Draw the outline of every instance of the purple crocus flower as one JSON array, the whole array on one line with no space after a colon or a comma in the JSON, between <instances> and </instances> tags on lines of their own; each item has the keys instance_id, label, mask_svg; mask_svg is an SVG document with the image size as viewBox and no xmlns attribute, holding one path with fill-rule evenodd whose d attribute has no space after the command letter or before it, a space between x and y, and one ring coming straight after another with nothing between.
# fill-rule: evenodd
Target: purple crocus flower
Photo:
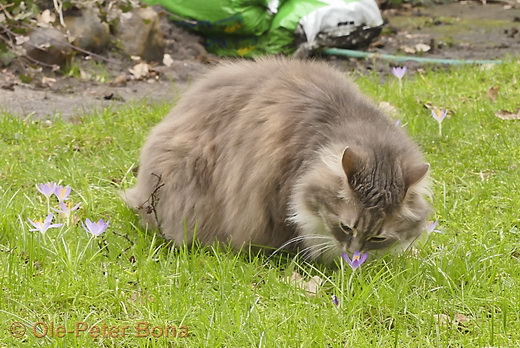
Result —
<instances>
[{"instance_id":1,"label":"purple crocus flower","mask_svg":"<svg viewBox=\"0 0 520 348\"><path fill-rule=\"evenodd\" d=\"M340 304L339 299L336 295L332 295L332 302L334 306L339 307Z\"/></svg>"},{"instance_id":2,"label":"purple crocus flower","mask_svg":"<svg viewBox=\"0 0 520 348\"><path fill-rule=\"evenodd\" d=\"M393 67L391 70L392 74L397 78L400 80L403 78L407 70L407 67Z\"/></svg>"},{"instance_id":3,"label":"purple crocus flower","mask_svg":"<svg viewBox=\"0 0 520 348\"><path fill-rule=\"evenodd\" d=\"M71 191L71 187L69 186L64 187L59 185L57 185L54 192L56 196L60 202L65 200L69 198L68 197Z\"/></svg>"},{"instance_id":4,"label":"purple crocus flower","mask_svg":"<svg viewBox=\"0 0 520 348\"><path fill-rule=\"evenodd\" d=\"M350 265L353 270L357 269L360 266L365 262L368 256L368 253L361 254L358 250L353 254L352 259L352 261L346 253L342 253L342 256L345 261Z\"/></svg>"},{"instance_id":5,"label":"purple crocus flower","mask_svg":"<svg viewBox=\"0 0 520 348\"><path fill-rule=\"evenodd\" d=\"M448 111L446 110L442 110L435 107L434 106L431 110L432 117L438 122L439 132L439 136L442 136L442 122L447 115Z\"/></svg>"},{"instance_id":6,"label":"purple crocus flower","mask_svg":"<svg viewBox=\"0 0 520 348\"><path fill-rule=\"evenodd\" d=\"M53 182L50 182L48 183L36 185L37 190L41 193L48 198L54 193L57 186L57 184Z\"/></svg>"},{"instance_id":7,"label":"purple crocus flower","mask_svg":"<svg viewBox=\"0 0 520 348\"><path fill-rule=\"evenodd\" d=\"M443 110L436 108L432 108L431 111L432 116L437 122L441 123L443 120L447 115L447 110Z\"/></svg>"},{"instance_id":8,"label":"purple crocus flower","mask_svg":"<svg viewBox=\"0 0 520 348\"><path fill-rule=\"evenodd\" d=\"M76 205L72 207L71 204L72 203L64 203L66 202L60 200L59 205L60 205L60 209L58 209L50 208L56 212L63 214L67 219L69 219L72 212L78 210L81 204L82 203L79 203Z\"/></svg>"},{"instance_id":9,"label":"purple crocus flower","mask_svg":"<svg viewBox=\"0 0 520 348\"><path fill-rule=\"evenodd\" d=\"M431 232L442 233L444 232L436 229L436 228L438 224L438 220L437 220L433 222L427 222L427 224L426 229L428 234L433 233Z\"/></svg>"},{"instance_id":10,"label":"purple crocus flower","mask_svg":"<svg viewBox=\"0 0 520 348\"><path fill-rule=\"evenodd\" d=\"M88 218L85 220L85 224L82 224L82 226L86 231L94 236L98 236L104 232L107 228L109 224L109 221L105 222L102 218L97 222L93 222L89 219Z\"/></svg>"},{"instance_id":11,"label":"purple crocus flower","mask_svg":"<svg viewBox=\"0 0 520 348\"><path fill-rule=\"evenodd\" d=\"M53 220L54 216L51 212L46 218L44 222L40 220L34 220L28 219L31 224L36 228L28 230L31 231L41 231L39 232L44 233L50 228L60 227L64 224L51 224L52 220Z\"/></svg>"}]
</instances>

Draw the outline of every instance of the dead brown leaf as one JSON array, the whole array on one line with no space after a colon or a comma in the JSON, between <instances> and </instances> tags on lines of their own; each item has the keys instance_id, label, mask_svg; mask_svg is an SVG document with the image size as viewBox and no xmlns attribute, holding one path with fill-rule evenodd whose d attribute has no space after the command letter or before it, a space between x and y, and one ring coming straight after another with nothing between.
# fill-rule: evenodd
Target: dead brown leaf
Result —
<instances>
[{"instance_id":1,"label":"dead brown leaf","mask_svg":"<svg viewBox=\"0 0 520 348\"><path fill-rule=\"evenodd\" d=\"M316 276L311 277L308 281L304 280L302 276L297 272L293 271L291 276L286 280L291 284L293 284L302 289L305 290L308 296L316 296L318 290L323 281L320 277Z\"/></svg>"},{"instance_id":2,"label":"dead brown leaf","mask_svg":"<svg viewBox=\"0 0 520 348\"><path fill-rule=\"evenodd\" d=\"M418 52L427 52L431 50L431 46L428 45L423 43L420 43L415 45L415 51Z\"/></svg>"},{"instance_id":3,"label":"dead brown leaf","mask_svg":"<svg viewBox=\"0 0 520 348\"><path fill-rule=\"evenodd\" d=\"M163 63L166 67L170 67L174 62L170 54L164 54L163 59Z\"/></svg>"},{"instance_id":4,"label":"dead brown leaf","mask_svg":"<svg viewBox=\"0 0 520 348\"><path fill-rule=\"evenodd\" d=\"M40 27L51 27L51 23L53 23L56 19L56 15L53 13L48 9L45 9L41 14L37 15L37 25Z\"/></svg>"},{"instance_id":5,"label":"dead brown leaf","mask_svg":"<svg viewBox=\"0 0 520 348\"><path fill-rule=\"evenodd\" d=\"M92 79L92 74L91 74L88 72L80 68L80 78L83 80L88 80Z\"/></svg>"},{"instance_id":6,"label":"dead brown leaf","mask_svg":"<svg viewBox=\"0 0 520 348\"><path fill-rule=\"evenodd\" d=\"M494 102L495 102L498 96L498 91L499 93L500 86L493 86L487 90L486 95Z\"/></svg>"},{"instance_id":7,"label":"dead brown leaf","mask_svg":"<svg viewBox=\"0 0 520 348\"><path fill-rule=\"evenodd\" d=\"M434 314L433 316L436 322L440 324L441 325L448 325L450 322L450 318L448 315L444 314Z\"/></svg>"},{"instance_id":8,"label":"dead brown leaf","mask_svg":"<svg viewBox=\"0 0 520 348\"><path fill-rule=\"evenodd\" d=\"M445 314L434 314L433 316L436 322L440 325L447 326L451 325L455 326L459 329L463 330L467 330L466 325L472 320L463 314L459 313L455 313L453 316L453 320L449 315Z\"/></svg>"},{"instance_id":9,"label":"dead brown leaf","mask_svg":"<svg viewBox=\"0 0 520 348\"><path fill-rule=\"evenodd\" d=\"M516 120L520 119L520 108L518 108L514 110L516 111L511 112L506 110L501 110L495 113L495 116L501 119L506 120Z\"/></svg>"},{"instance_id":10,"label":"dead brown leaf","mask_svg":"<svg viewBox=\"0 0 520 348\"><path fill-rule=\"evenodd\" d=\"M486 181L491 175L495 174L495 171L488 169L484 170L480 170L479 172L471 172L471 173L479 176L481 180L482 181Z\"/></svg>"},{"instance_id":11,"label":"dead brown leaf","mask_svg":"<svg viewBox=\"0 0 520 348\"><path fill-rule=\"evenodd\" d=\"M16 45L20 46L29 41L30 40L28 36L18 35L15 36L15 41Z\"/></svg>"},{"instance_id":12,"label":"dead brown leaf","mask_svg":"<svg viewBox=\"0 0 520 348\"><path fill-rule=\"evenodd\" d=\"M389 102L383 101L379 103L379 108L386 114L390 116L397 116L398 112L397 108Z\"/></svg>"},{"instance_id":13,"label":"dead brown leaf","mask_svg":"<svg viewBox=\"0 0 520 348\"><path fill-rule=\"evenodd\" d=\"M153 296L146 292L138 291L133 291L128 299L128 300L132 302L138 302L138 301L143 303L147 301L150 302L154 302L154 300Z\"/></svg>"},{"instance_id":14,"label":"dead brown leaf","mask_svg":"<svg viewBox=\"0 0 520 348\"><path fill-rule=\"evenodd\" d=\"M418 51L415 50L415 48L409 46L403 45L401 46L400 47L400 51L401 49L404 53L409 54L414 54Z\"/></svg>"},{"instance_id":15,"label":"dead brown leaf","mask_svg":"<svg viewBox=\"0 0 520 348\"><path fill-rule=\"evenodd\" d=\"M128 79L125 73L121 73L123 74L119 74L111 83L111 85L116 86L125 86Z\"/></svg>"},{"instance_id":16,"label":"dead brown leaf","mask_svg":"<svg viewBox=\"0 0 520 348\"><path fill-rule=\"evenodd\" d=\"M42 85L50 87L56 82L56 80L55 78L43 76L42 79Z\"/></svg>"},{"instance_id":17,"label":"dead brown leaf","mask_svg":"<svg viewBox=\"0 0 520 348\"><path fill-rule=\"evenodd\" d=\"M468 322L471 320L468 317L460 313L455 313L454 316L454 322L459 324L463 324Z\"/></svg>"},{"instance_id":18,"label":"dead brown leaf","mask_svg":"<svg viewBox=\"0 0 520 348\"><path fill-rule=\"evenodd\" d=\"M149 74L150 68L148 64L143 62L137 64L133 67L129 69L129 71L135 79L140 79L147 76Z\"/></svg>"}]
</instances>

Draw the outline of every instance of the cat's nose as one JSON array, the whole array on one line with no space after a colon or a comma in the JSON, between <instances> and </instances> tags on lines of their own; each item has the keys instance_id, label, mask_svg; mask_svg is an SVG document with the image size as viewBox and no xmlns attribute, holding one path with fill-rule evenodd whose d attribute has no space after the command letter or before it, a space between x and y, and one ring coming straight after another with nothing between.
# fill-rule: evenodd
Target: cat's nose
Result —
<instances>
[{"instance_id":1,"label":"cat's nose","mask_svg":"<svg viewBox=\"0 0 520 348\"><path fill-rule=\"evenodd\" d=\"M352 238L348 246L348 251L351 253L365 251L363 250L362 250L364 246L364 242L361 241L356 238Z\"/></svg>"}]
</instances>

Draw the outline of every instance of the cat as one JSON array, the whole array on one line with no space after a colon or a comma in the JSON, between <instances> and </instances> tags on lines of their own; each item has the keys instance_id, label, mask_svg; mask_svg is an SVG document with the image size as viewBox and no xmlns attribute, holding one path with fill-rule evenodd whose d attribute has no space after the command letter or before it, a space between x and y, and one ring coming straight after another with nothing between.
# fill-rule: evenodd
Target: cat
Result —
<instances>
[{"instance_id":1,"label":"cat","mask_svg":"<svg viewBox=\"0 0 520 348\"><path fill-rule=\"evenodd\" d=\"M426 200L429 191L428 168L418 147L395 122L386 116L340 71L324 62L271 57L249 61L238 61L222 63L193 85L164 119L151 132L142 149L136 185L122 194L126 202L139 213L144 224L158 229L165 238L179 244L191 242L195 238L206 244L218 241L231 244L236 249L249 245L297 250L308 258L331 262L346 253L408 247L421 235L431 209Z\"/></svg>"}]
</instances>

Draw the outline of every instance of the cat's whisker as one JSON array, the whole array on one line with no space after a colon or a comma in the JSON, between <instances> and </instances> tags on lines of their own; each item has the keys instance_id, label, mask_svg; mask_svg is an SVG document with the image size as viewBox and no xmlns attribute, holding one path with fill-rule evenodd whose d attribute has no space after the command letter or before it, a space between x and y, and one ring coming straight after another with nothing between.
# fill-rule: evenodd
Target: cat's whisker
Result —
<instances>
[{"instance_id":1,"label":"cat's whisker","mask_svg":"<svg viewBox=\"0 0 520 348\"><path fill-rule=\"evenodd\" d=\"M283 250L288 246L291 244L300 242L305 240L318 239L330 239L330 237L316 234L317 235L303 235L294 237L289 240L276 249L267 257L266 261L267 261L277 253L282 250Z\"/></svg>"},{"instance_id":2,"label":"cat's whisker","mask_svg":"<svg viewBox=\"0 0 520 348\"><path fill-rule=\"evenodd\" d=\"M303 249L298 252L298 255L300 255L305 258L309 258L311 254L314 254L314 252L313 250L323 244L319 244L317 245L312 245Z\"/></svg>"},{"instance_id":3,"label":"cat's whisker","mask_svg":"<svg viewBox=\"0 0 520 348\"><path fill-rule=\"evenodd\" d=\"M306 258L311 257L309 258L314 258L321 253L322 250L326 250L331 248L334 247L334 242L329 236L329 240L322 243L316 244L311 245L301 250L298 254L302 254L302 256Z\"/></svg>"},{"instance_id":4,"label":"cat's whisker","mask_svg":"<svg viewBox=\"0 0 520 348\"><path fill-rule=\"evenodd\" d=\"M305 235L299 236L292 238L283 244L274 251L273 254L281 250L282 250L291 244L296 243L302 241L316 239L330 239L330 237L328 236L319 235L315 234L317 235Z\"/></svg>"},{"instance_id":5,"label":"cat's whisker","mask_svg":"<svg viewBox=\"0 0 520 348\"><path fill-rule=\"evenodd\" d=\"M312 258L316 258L320 255L324 254L326 251L331 250L335 247L335 243L331 242L318 249L314 250L314 255L313 253Z\"/></svg>"}]
</instances>

